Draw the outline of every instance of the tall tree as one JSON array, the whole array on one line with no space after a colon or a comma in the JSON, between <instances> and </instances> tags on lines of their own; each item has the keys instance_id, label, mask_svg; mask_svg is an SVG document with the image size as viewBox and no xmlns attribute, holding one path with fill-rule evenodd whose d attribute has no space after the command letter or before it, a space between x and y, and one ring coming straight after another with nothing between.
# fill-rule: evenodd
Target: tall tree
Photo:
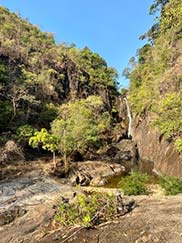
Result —
<instances>
[{"instance_id":1,"label":"tall tree","mask_svg":"<svg viewBox=\"0 0 182 243\"><path fill-rule=\"evenodd\" d=\"M69 168L69 163L66 157L74 150L85 151L88 146L99 146L103 133L109 128L110 124L110 116L108 112L104 112L104 106L101 97L95 96L89 96L86 100L80 99L82 100L77 100L73 102L70 102L61 106L59 111L59 115L57 119L53 121L52 126L52 133L57 137L59 149L63 152L64 161L65 165L65 172L68 172Z\"/></svg>"}]
</instances>

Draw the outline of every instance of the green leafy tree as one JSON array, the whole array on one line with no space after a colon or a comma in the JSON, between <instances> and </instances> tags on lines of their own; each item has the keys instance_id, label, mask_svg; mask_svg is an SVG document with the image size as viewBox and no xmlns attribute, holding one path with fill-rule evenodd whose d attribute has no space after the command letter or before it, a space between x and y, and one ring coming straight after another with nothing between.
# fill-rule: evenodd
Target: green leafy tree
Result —
<instances>
[{"instance_id":1,"label":"green leafy tree","mask_svg":"<svg viewBox=\"0 0 182 243\"><path fill-rule=\"evenodd\" d=\"M82 99L74 102L70 102L61 106L59 112L59 117L52 122L52 133L57 137L59 145L59 150L63 152L65 167L65 172L68 172L69 168L69 163L67 157L73 150L78 150L84 152L88 147L93 146L99 146L100 142L103 137L106 130L109 129L110 123L110 116L108 112L104 112L103 101L102 103L101 97L95 96L89 96L86 100Z\"/></svg>"},{"instance_id":2,"label":"green leafy tree","mask_svg":"<svg viewBox=\"0 0 182 243\"><path fill-rule=\"evenodd\" d=\"M56 158L55 153L58 149L59 150L57 137L52 134L51 134L44 128L42 128L41 131L36 131L34 134L34 136L30 137L29 141L29 145L30 145L34 148L38 148L40 146L44 149L52 152L53 156L53 162L55 166L56 164Z\"/></svg>"}]
</instances>

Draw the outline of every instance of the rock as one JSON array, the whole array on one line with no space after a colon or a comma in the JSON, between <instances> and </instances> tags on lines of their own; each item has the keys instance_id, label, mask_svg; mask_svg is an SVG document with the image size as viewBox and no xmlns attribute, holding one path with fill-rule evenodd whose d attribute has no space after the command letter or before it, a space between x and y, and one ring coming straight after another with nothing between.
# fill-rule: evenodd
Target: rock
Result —
<instances>
[{"instance_id":1,"label":"rock","mask_svg":"<svg viewBox=\"0 0 182 243\"><path fill-rule=\"evenodd\" d=\"M0 212L0 226L2 226L10 223L15 220L15 219L24 215L25 213L26 215L27 210L22 207L18 206L13 206L8 209L2 212Z\"/></svg>"},{"instance_id":2,"label":"rock","mask_svg":"<svg viewBox=\"0 0 182 243\"><path fill-rule=\"evenodd\" d=\"M116 147L112 146L108 148L106 152L105 150L105 154L110 157L112 157L112 158L116 156L116 155L120 150Z\"/></svg>"},{"instance_id":3,"label":"rock","mask_svg":"<svg viewBox=\"0 0 182 243\"><path fill-rule=\"evenodd\" d=\"M50 166L48 170L48 173L58 177L61 178L65 177L65 172L64 163L63 161L59 161L56 163L56 167L53 165Z\"/></svg>"},{"instance_id":4,"label":"rock","mask_svg":"<svg viewBox=\"0 0 182 243\"><path fill-rule=\"evenodd\" d=\"M0 164L3 165L8 164L12 162L20 161L25 160L24 155L21 149L13 140L9 140L1 150L0 153Z\"/></svg>"},{"instance_id":5,"label":"rock","mask_svg":"<svg viewBox=\"0 0 182 243\"><path fill-rule=\"evenodd\" d=\"M76 233L69 241L76 243L129 243L133 242L137 243L150 243L154 242L158 243L163 242L178 243L182 243L182 236L181 232L182 226L182 206L181 202L182 198L182 195L176 195L178 196L164 197L152 197L144 196L134 197L134 199L139 206L134 209L131 214L125 215L127 216L122 216L114 220L107 223L94 228L88 229L83 229ZM45 235L40 242L46 243L53 242L61 242L65 240L66 233L64 229L62 230L58 230ZM70 227L67 236L70 236ZM72 232L74 233L77 230L74 228ZM130 202L131 200L131 196L128 200Z\"/></svg>"},{"instance_id":6,"label":"rock","mask_svg":"<svg viewBox=\"0 0 182 243\"><path fill-rule=\"evenodd\" d=\"M109 181L105 178L103 178L101 176L94 178L91 182L91 186L105 186L108 182Z\"/></svg>"},{"instance_id":7,"label":"rock","mask_svg":"<svg viewBox=\"0 0 182 243\"><path fill-rule=\"evenodd\" d=\"M139 156L137 148L135 143L130 139L122 139L121 141L116 143L116 142L111 144L110 146L105 148L100 151L98 151L99 157L102 160L112 161L118 163L122 164L127 167L128 172L129 171L136 166L138 159L139 161Z\"/></svg>"},{"instance_id":8,"label":"rock","mask_svg":"<svg viewBox=\"0 0 182 243\"><path fill-rule=\"evenodd\" d=\"M75 185L77 184L84 185L89 185L90 183L96 185L100 185L104 184L105 185L107 179L115 176L119 175L123 176L127 174L126 169L124 166L117 163L113 163L105 161L86 161L84 162L79 162L73 165L70 172L69 177L70 182Z\"/></svg>"},{"instance_id":9,"label":"rock","mask_svg":"<svg viewBox=\"0 0 182 243\"><path fill-rule=\"evenodd\" d=\"M81 153L77 150L74 150L71 154L70 158L72 162L76 162L83 161L83 157Z\"/></svg>"},{"instance_id":10,"label":"rock","mask_svg":"<svg viewBox=\"0 0 182 243\"><path fill-rule=\"evenodd\" d=\"M78 184L82 186L87 186L89 185L92 178L90 174L88 173L80 172L78 173L73 175L70 179L72 185L78 185Z\"/></svg>"},{"instance_id":11,"label":"rock","mask_svg":"<svg viewBox=\"0 0 182 243\"><path fill-rule=\"evenodd\" d=\"M142 118L135 116L132 123L132 133L134 140L137 145L138 153L140 157L142 163L139 163L140 168L143 169L143 167L150 167L155 170L161 173L169 175L178 177L182 177L182 153L177 152L172 142L166 139L162 136L157 128L151 127L150 122L154 119L152 113ZM153 163L153 166L150 164Z\"/></svg>"}]
</instances>

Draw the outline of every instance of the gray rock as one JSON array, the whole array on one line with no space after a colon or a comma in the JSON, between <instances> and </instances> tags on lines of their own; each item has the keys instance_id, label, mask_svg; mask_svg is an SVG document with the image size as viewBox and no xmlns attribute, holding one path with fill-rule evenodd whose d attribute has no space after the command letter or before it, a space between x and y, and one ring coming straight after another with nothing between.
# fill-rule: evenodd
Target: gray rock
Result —
<instances>
[{"instance_id":1,"label":"gray rock","mask_svg":"<svg viewBox=\"0 0 182 243\"><path fill-rule=\"evenodd\" d=\"M10 139L0 151L0 166L2 163L2 165L10 163L17 161L21 161L25 159L24 156L24 155L20 147L18 147L18 145L13 141L11 140Z\"/></svg>"}]
</instances>

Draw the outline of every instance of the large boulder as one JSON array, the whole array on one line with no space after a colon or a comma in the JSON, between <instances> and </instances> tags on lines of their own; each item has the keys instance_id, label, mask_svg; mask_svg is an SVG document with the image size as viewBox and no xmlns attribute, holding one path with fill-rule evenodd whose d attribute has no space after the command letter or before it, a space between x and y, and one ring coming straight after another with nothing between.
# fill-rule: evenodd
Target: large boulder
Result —
<instances>
[{"instance_id":1,"label":"large boulder","mask_svg":"<svg viewBox=\"0 0 182 243\"><path fill-rule=\"evenodd\" d=\"M25 160L23 152L19 146L12 140L9 140L5 145L0 151L0 165L3 165L8 164L13 162Z\"/></svg>"}]
</instances>

